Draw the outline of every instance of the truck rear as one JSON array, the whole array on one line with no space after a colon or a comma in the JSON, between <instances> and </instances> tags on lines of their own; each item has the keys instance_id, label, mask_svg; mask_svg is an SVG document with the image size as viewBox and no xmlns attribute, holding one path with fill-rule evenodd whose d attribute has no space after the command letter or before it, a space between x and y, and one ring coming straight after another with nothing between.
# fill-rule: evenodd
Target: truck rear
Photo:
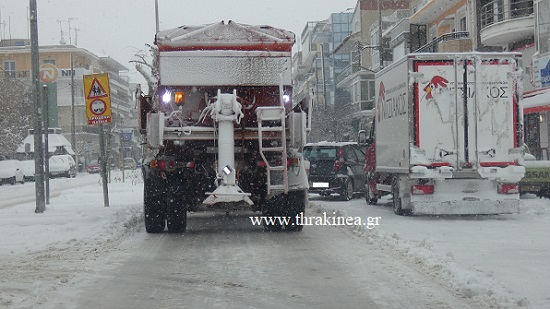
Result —
<instances>
[{"instance_id":1,"label":"truck rear","mask_svg":"<svg viewBox=\"0 0 550 309\"><path fill-rule=\"evenodd\" d=\"M144 210L146 230L151 233L161 232L167 226L169 232L181 232L186 230L188 211L209 210L236 211L242 209L260 211L267 217L289 217L286 230L298 230L302 228L294 218L303 213L307 199L308 182L301 151L305 141L306 113L292 101L291 71L291 49L295 40L294 33L268 26L254 26L224 21L207 25L187 26L158 32L155 37L158 86L153 96L140 96L140 125L144 140L143 174L144 178ZM264 222L265 230L277 230L284 227L276 221L270 224Z\"/></svg>"},{"instance_id":2,"label":"truck rear","mask_svg":"<svg viewBox=\"0 0 550 309\"><path fill-rule=\"evenodd\" d=\"M432 54L410 54L376 74L376 111L366 156L367 184L366 202L375 203L380 196L391 193L393 197L394 212L398 214L499 214L519 212L519 181L524 176L522 141L522 112L517 88L521 81L520 55L513 53L469 53L449 54L436 53Z\"/></svg>"}]
</instances>

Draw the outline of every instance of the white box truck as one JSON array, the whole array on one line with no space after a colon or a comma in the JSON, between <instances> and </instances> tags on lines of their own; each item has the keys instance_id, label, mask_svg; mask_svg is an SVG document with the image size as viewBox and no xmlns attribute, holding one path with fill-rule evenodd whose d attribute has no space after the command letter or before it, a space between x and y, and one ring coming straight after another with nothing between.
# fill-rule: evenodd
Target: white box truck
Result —
<instances>
[{"instance_id":1,"label":"white box truck","mask_svg":"<svg viewBox=\"0 0 550 309\"><path fill-rule=\"evenodd\" d=\"M519 212L519 181L524 175L522 141L522 126L521 93L518 89L521 84L521 55L517 53L483 53L476 52L454 54L440 53L410 54L376 74L375 116L372 130L362 138L367 144L365 169L367 173L366 194L367 203L374 204L381 195L392 194L394 211L398 215L415 214L439 215L444 214L499 214Z\"/></svg>"}]
</instances>

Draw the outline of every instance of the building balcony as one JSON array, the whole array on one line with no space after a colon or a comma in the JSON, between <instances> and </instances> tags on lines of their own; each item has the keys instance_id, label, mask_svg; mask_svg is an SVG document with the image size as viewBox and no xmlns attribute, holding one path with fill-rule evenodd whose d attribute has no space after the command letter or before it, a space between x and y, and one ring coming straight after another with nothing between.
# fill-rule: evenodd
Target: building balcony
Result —
<instances>
[{"instance_id":1,"label":"building balcony","mask_svg":"<svg viewBox=\"0 0 550 309\"><path fill-rule=\"evenodd\" d=\"M494 0L481 7L481 28L480 35L482 44L488 46L505 46L534 36L534 25L533 0Z\"/></svg>"},{"instance_id":2,"label":"building balcony","mask_svg":"<svg viewBox=\"0 0 550 309\"><path fill-rule=\"evenodd\" d=\"M446 1L430 0L424 0L417 5L412 8L412 15L410 18L410 23L415 24L422 24L426 25L431 23L435 21L441 17L442 12L446 12L462 2L462 0L450 0Z\"/></svg>"},{"instance_id":3,"label":"building balcony","mask_svg":"<svg viewBox=\"0 0 550 309\"><path fill-rule=\"evenodd\" d=\"M420 53L427 52L427 53L444 52L467 52L473 50L472 45L472 41L470 37L469 32L462 31L458 32L447 33L442 35L423 46L417 50L412 52Z\"/></svg>"}]
</instances>

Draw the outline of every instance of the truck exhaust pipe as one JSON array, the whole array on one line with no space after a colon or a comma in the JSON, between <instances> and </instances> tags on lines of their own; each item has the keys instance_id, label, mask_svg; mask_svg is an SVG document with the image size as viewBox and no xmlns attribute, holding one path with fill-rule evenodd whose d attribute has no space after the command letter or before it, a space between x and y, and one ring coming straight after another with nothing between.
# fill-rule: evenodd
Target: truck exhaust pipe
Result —
<instances>
[{"instance_id":1,"label":"truck exhaust pipe","mask_svg":"<svg viewBox=\"0 0 550 309\"><path fill-rule=\"evenodd\" d=\"M237 100L236 89L232 94L226 93L222 93L218 90L216 101L209 106L210 115L218 124L218 165L217 174L218 186L214 192L207 192L208 197L204 200L204 204L212 205L222 202L237 202L244 201L250 205L254 204L250 198L251 193L245 193L236 183L236 177L234 153L234 127L233 122L235 121L239 124L243 116L241 104Z\"/></svg>"}]
</instances>

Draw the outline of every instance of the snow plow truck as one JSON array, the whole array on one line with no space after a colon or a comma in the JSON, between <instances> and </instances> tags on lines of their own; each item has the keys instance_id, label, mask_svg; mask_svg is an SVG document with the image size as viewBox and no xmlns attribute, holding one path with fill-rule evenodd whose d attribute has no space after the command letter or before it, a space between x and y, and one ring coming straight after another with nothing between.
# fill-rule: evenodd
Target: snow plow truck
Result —
<instances>
[{"instance_id":1,"label":"snow plow truck","mask_svg":"<svg viewBox=\"0 0 550 309\"><path fill-rule=\"evenodd\" d=\"M205 210L230 211L250 210L259 211L267 218L289 217L288 224L280 224L278 220L264 222L264 230L302 230L297 217L304 212L307 201L308 180L301 150L305 142L307 113L292 100L291 70L291 50L296 38L292 32L267 26L256 26L224 21L207 25L185 26L157 32L155 38L155 65L158 72L156 90L153 95L139 95L140 115L139 125L144 141L142 170L144 179L144 220L147 233L171 232L178 233L186 230L188 212Z\"/></svg>"},{"instance_id":2,"label":"snow plow truck","mask_svg":"<svg viewBox=\"0 0 550 309\"><path fill-rule=\"evenodd\" d=\"M376 204L380 197L387 194L393 194L393 211L399 215L417 214L432 215L465 215L519 213L519 183L525 172L523 161L521 90L521 55L514 53L474 53L447 54L443 53L410 54L379 72L375 76L377 88L373 126L369 133L362 132L360 139L367 143L365 168L367 175L366 192L365 197L368 204Z\"/></svg>"}]
</instances>

